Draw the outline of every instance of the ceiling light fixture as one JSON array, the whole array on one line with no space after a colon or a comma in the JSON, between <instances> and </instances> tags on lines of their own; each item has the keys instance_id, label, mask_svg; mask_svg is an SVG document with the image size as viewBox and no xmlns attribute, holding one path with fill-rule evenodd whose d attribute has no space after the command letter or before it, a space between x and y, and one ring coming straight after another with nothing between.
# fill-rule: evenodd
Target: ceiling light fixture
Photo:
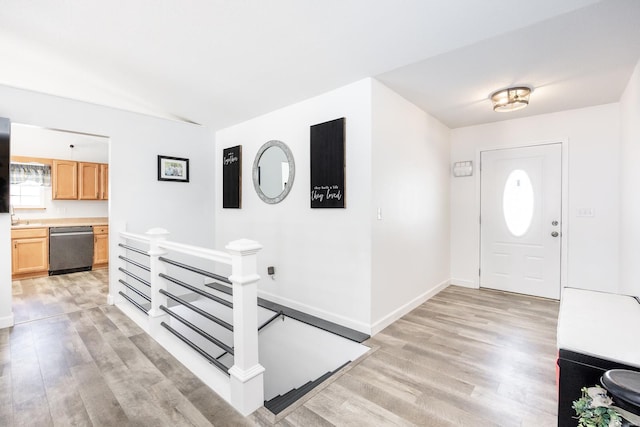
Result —
<instances>
[{"instance_id":1,"label":"ceiling light fixture","mask_svg":"<svg viewBox=\"0 0 640 427\"><path fill-rule=\"evenodd\" d=\"M528 87L520 86L522 87L514 87L505 89L498 91L491 95L491 99L494 111L499 112L506 112L515 111L526 107L529 103L529 97L532 90Z\"/></svg>"}]
</instances>

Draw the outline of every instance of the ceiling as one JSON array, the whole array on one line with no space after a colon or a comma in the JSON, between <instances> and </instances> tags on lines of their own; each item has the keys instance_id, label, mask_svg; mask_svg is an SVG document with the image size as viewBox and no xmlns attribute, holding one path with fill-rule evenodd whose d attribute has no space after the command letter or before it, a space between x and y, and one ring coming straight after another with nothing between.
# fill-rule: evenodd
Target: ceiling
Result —
<instances>
[{"instance_id":1,"label":"ceiling","mask_svg":"<svg viewBox=\"0 0 640 427\"><path fill-rule=\"evenodd\" d=\"M640 56L640 1L636 0L322 0L114 0L107 2L88 2L84 0L0 0L0 84L47 93L170 119L188 121L220 129L367 77L374 77L453 128L618 101ZM514 113L493 113L488 97L493 91L512 85L533 86L530 107Z\"/></svg>"}]
</instances>

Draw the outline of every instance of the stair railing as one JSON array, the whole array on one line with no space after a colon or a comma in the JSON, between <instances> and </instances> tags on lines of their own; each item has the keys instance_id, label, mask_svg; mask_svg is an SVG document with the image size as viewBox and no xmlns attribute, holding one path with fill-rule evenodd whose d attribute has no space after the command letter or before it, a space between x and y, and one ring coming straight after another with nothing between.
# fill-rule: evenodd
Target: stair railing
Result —
<instances>
[{"instance_id":1,"label":"stair railing","mask_svg":"<svg viewBox=\"0 0 640 427\"><path fill-rule=\"evenodd\" d=\"M175 338L167 346L167 330L198 353L198 348L178 334L167 324L170 316L175 318L176 314L171 312L169 300L175 301L178 297L168 291L169 284L179 285L194 293L214 300L233 310L233 323L229 324L217 318L208 318L233 331L233 346L210 340L211 336L206 338L233 356L233 366L227 370L225 366L201 353L210 364L226 372L228 379L224 389L216 390L216 382L204 381L225 398L243 415L247 415L264 404L263 376L264 368L259 364L258 351L258 323L257 284L260 278L257 272L257 254L262 247L259 243L245 239L230 242L225 248L226 252L188 245L167 240L168 232L160 228L153 228L143 235L124 231L119 233L123 243L119 244L125 254L118 257L127 265L116 270L122 274L114 283L113 288L119 288L115 300L117 305L127 307L124 311L157 341L180 360L185 353L184 347L179 347ZM180 267L232 285L233 293L231 303L171 277L167 272L168 264ZM227 278L166 258L169 252L198 258L231 267L231 275ZM145 313L145 317L135 316L128 308L127 303ZM148 258L148 266L143 262L133 259L132 254ZM198 376L207 377L211 375L201 370ZM148 251L140 248L140 244L148 247ZM207 331L196 331L197 327L191 329L200 334ZM129 269L141 271L137 275ZM148 274L148 280L142 276Z\"/></svg>"}]
</instances>

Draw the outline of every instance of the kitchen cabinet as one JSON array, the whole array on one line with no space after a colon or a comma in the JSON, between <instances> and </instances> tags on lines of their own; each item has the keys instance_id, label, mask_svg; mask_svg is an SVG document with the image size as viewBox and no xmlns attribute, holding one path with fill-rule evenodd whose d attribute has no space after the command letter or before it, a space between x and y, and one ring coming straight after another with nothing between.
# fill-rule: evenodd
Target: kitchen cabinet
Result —
<instances>
[{"instance_id":1,"label":"kitchen cabinet","mask_svg":"<svg viewBox=\"0 0 640 427\"><path fill-rule=\"evenodd\" d=\"M109 164L100 164L100 199L105 200L109 199L109 187L108 183L109 171Z\"/></svg>"},{"instance_id":2,"label":"kitchen cabinet","mask_svg":"<svg viewBox=\"0 0 640 427\"><path fill-rule=\"evenodd\" d=\"M47 275L49 266L48 259L48 228L31 228L29 229L15 229L11 231L12 257L12 277L15 279Z\"/></svg>"},{"instance_id":3,"label":"kitchen cabinet","mask_svg":"<svg viewBox=\"0 0 640 427\"><path fill-rule=\"evenodd\" d=\"M109 247L108 230L108 226L93 226L94 238L94 250L93 269L105 267L108 265L109 257Z\"/></svg>"},{"instance_id":4,"label":"kitchen cabinet","mask_svg":"<svg viewBox=\"0 0 640 427\"><path fill-rule=\"evenodd\" d=\"M78 165L78 176L79 186L78 199L83 200L98 200L101 194L100 189L101 180L100 177L100 165L96 163L79 162Z\"/></svg>"},{"instance_id":5,"label":"kitchen cabinet","mask_svg":"<svg viewBox=\"0 0 640 427\"><path fill-rule=\"evenodd\" d=\"M57 200L73 200L78 199L78 163L74 161L60 160L53 160L52 165L52 199Z\"/></svg>"},{"instance_id":6,"label":"kitchen cabinet","mask_svg":"<svg viewBox=\"0 0 640 427\"><path fill-rule=\"evenodd\" d=\"M108 164L95 163L89 162L78 162L63 160L53 160L52 171L52 199L57 200L108 200Z\"/></svg>"}]
</instances>

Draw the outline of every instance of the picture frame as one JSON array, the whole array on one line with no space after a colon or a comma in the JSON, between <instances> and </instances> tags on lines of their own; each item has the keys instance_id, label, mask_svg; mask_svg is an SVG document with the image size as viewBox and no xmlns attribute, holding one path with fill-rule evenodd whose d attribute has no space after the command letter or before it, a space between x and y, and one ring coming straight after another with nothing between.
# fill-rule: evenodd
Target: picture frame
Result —
<instances>
[{"instance_id":1,"label":"picture frame","mask_svg":"<svg viewBox=\"0 0 640 427\"><path fill-rule=\"evenodd\" d=\"M158 155L158 181L189 182L189 160L190 159Z\"/></svg>"}]
</instances>

